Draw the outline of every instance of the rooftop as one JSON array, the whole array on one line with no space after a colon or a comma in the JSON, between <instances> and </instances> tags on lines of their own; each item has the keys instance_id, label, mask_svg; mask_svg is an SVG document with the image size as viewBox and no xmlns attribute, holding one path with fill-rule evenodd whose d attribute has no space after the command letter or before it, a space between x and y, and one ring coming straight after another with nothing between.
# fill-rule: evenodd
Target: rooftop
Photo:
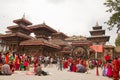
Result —
<instances>
[{"instance_id":1,"label":"rooftop","mask_svg":"<svg viewBox=\"0 0 120 80\"><path fill-rule=\"evenodd\" d=\"M43 39L29 39L31 40L27 40L20 43L21 46L44 46L51 47L55 48L60 49L60 46L53 44Z\"/></svg>"},{"instance_id":2,"label":"rooftop","mask_svg":"<svg viewBox=\"0 0 120 80\"><path fill-rule=\"evenodd\" d=\"M5 38L14 37L18 37L28 39L34 38L32 37L27 35L19 32L15 33L5 34L1 36L0 37L1 38Z\"/></svg>"},{"instance_id":3,"label":"rooftop","mask_svg":"<svg viewBox=\"0 0 120 80\"><path fill-rule=\"evenodd\" d=\"M21 22L24 22L25 24L32 25L32 23L24 18L19 19L12 21L17 24Z\"/></svg>"},{"instance_id":4,"label":"rooftop","mask_svg":"<svg viewBox=\"0 0 120 80\"><path fill-rule=\"evenodd\" d=\"M44 23L43 24L33 25L29 26L28 28L31 30L41 29L45 29L50 31L54 33L58 32L52 28Z\"/></svg>"}]
</instances>

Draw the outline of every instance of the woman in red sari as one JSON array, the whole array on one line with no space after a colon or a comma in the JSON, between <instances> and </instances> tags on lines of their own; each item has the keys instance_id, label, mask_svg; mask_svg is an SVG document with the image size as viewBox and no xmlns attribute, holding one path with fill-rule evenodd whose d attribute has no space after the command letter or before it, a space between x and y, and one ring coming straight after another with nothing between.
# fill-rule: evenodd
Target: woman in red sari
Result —
<instances>
[{"instance_id":1,"label":"woman in red sari","mask_svg":"<svg viewBox=\"0 0 120 80\"><path fill-rule=\"evenodd\" d=\"M118 60L117 59L116 57L113 61L113 80L119 80L119 67L120 65Z\"/></svg>"},{"instance_id":2,"label":"woman in red sari","mask_svg":"<svg viewBox=\"0 0 120 80\"><path fill-rule=\"evenodd\" d=\"M66 59L64 62L64 69L68 68L68 63Z\"/></svg>"},{"instance_id":3,"label":"woman in red sari","mask_svg":"<svg viewBox=\"0 0 120 80\"><path fill-rule=\"evenodd\" d=\"M113 73L112 69L112 65L110 61L109 62L108 64L107 62L107 75L108 77L112 77Z\"/></svg>"},{"instance_id":4,"label":"woman in red sari","mask_svg":"<svg viewBox=\"0 0 120 80\"><path fill-rule=\"evenodd\" d=\"M73 60L72 67L72 72L76 72L77 69L75 60Z\"/></svg>"},{"instance_id":5,"label":"woman in red sari","mask_svg":"<svg viewBox=\"0 0 120 80\"><path fill-rule=\"evenodd\" d=\"M21 64L20 56L18 55L16 55L15 62L15 68L16 70L20 70L20 62Z\"/></svg>"},{"instance_id":6,"label":"woman in red sari","mask_svg":"<svg viewBox=\"0 0 120 80\"><path fill-rule=\"evenodd\" d=\"M38 59L37 56L34 62L34 72L36 72L36 70L38 63Z\"/></svg>"},{"instance_id":7,"label":"woman in red sari","mask_svg":"<svg viewBox=\"0 0 120 80\"><path fill-rule=\"evenodd\" d=\"M9 52L7 52L5 56L5 61L7 65L9 61Z\"/></svg>"}]
</instances>

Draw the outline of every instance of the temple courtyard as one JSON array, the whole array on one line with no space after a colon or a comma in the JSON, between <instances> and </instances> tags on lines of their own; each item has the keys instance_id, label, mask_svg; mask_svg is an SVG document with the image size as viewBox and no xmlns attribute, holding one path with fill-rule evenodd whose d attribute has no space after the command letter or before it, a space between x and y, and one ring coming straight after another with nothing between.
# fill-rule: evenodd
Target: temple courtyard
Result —
<instances>
[{"instance_id":1,"label":"temple courtyard","mask_svg":"<svg viewBox=\"0 0 120 80\"><path fill-rule=\"evenodd\" d=\"M88 74L86 73L80 73L70 72L66 70L61 70L63 71L57 70L57 68L55 64L53 67L49 67L43 68L43 70L48 72L50 74L46 76L38 76L33 74L33 68L30 68L30 71L15 71L15 73L9 76L2 76L1 74L0 79L1 80L112 80L112 78L110 78L102 76L102 70L103 69L99 68L99 76L96 76L96 69L90 70L89 69Z\"/></svg>"}]
</instances>

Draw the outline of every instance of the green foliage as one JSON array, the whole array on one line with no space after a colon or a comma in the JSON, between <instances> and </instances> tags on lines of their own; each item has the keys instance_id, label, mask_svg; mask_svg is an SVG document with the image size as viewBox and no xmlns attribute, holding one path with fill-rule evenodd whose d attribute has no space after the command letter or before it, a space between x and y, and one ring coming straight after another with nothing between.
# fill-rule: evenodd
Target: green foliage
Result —
<instances>
[{"instance_id":1,"label":"green foliage","mask_svg":"<svg viewBox=\"0 0 120 80\"><path fill-rule=\"evenodd\" d=\"M116 37L115 44L116 46L120 46L120 34L118 34L117 39Z\"/></svg>"},{"instance_id":2,"label":"green foliage","mask_svg":"<svg viewBox=\"0 0 120 80\"><path fill-rule=\"evenodd\" d=\"M106 7L110 8L105 12L108 12L112 14L112 15L106 23L111 27L107 28L110 30L112 30L113 27L117 27L117 33L120 29L120 0L106 0L106 3L103 4L107 6Z\"/></svg>"}]
</instances>

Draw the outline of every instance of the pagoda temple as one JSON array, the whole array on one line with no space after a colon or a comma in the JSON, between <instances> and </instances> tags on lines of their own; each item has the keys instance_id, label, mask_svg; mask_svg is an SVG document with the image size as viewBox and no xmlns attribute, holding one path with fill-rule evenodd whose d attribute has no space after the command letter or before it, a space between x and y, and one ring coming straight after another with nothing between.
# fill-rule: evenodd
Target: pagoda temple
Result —
<instances>
[{"instance_id":1,"label":"pagoda temple","mask_svg":"<svg viewBox=\"0 0 120 80\"><path fill-rule=\"evenodd\" d=\"M57 31L53 29L49 26L44 23L36 25L32 25L32 23L31 22L27 20L23 17L23 18L12 21L18 25L9 26L6 28L10 31L6 31L7 33L3 35L0 36L0 38L2 42L4 45L4 51L8 51L15 52L18 54L22 54L24 53L28 55L38 56L41 55L50 56L52 56L50 55L55 56L55 53L59 53L59 51L61 48L62 47L56 44L52 43L49 41L52 36L53 33L57 33ZM33 37L29 34L34 33L35 35L35 37Z\"/></svg>"},{"instance_id":2,"label":"pagoda temple","mask_svg":"<svg viewBox=\"0 0 120 80\"><path fill-rule=\"evenodd\" d=\"M92 31L90 31L91 37L87 37L87 41L88 40L92 41L95 45L105 45L106 42L109 41L110 36L105 36L105 30L102 29L102 26L99 26L98 23L97 21L95 28L94 26Z\"/></svg>"},{"instance_id":3,"label":"pagoda temple","mask_svg":"<svg viewBox=\"0 0 120 80\"><path fill-rule=\"evenodd\" d=\"M95 58L100 58L104 56L106 54L108 54L104 52L106 52L105 49L109 49L109 45L107 48L106 46L106 42L109 41L110 36L106 36L105 34L105 30L102 29L102 26L99 26L97 21L96 26L94 26L92 31L90 31L91 37L87 37L87 40L92 41L93 45L89 48L92 48L95 52ZM104 49L104 47L105 47L105 48Z\"/></svg>"},{"instance_id":4,"label":"pagoda temple","mask_svg":"<svg viewBox=\"0 0 120 80\"><path fill-rule=\"evenodd\" d=\"M22 42L21 41L20 46L22 46L26 52L32 54L36 54L38 56L39 55L43 55L48 56L46 55L53 56L54 55L55 57L55 54L51 54L57 52L60 48L60 46L52 43L50 42L49 41L49 37L51 37L53 33L57 33L57 31L48 26L44 23L41 24L28 26L30 27L27 28L32 31L35 35L35 38L34 39L30 39Z\"/></svg>"},{"instance_id":5,"label":"pagoda temple","mask_svg":"<svg viewBox=\"0 0 120 80\"><path fill-rule=\"evenodd\" d=\"M31 39L34 37L29 36L31 32L27 27L28 26L33 24L29 21L23 18L19 19L12 21L18 25L9 26L6 28L10 31L7 31L7 33L3 35L0 36L1 39L3 44L5 45L3 47L4 51L10 50L11 51L16 51L20 52L21 51L21 47L19 46L20 42L24 41L25 40Z\"/></svg>"}]
</instances>

